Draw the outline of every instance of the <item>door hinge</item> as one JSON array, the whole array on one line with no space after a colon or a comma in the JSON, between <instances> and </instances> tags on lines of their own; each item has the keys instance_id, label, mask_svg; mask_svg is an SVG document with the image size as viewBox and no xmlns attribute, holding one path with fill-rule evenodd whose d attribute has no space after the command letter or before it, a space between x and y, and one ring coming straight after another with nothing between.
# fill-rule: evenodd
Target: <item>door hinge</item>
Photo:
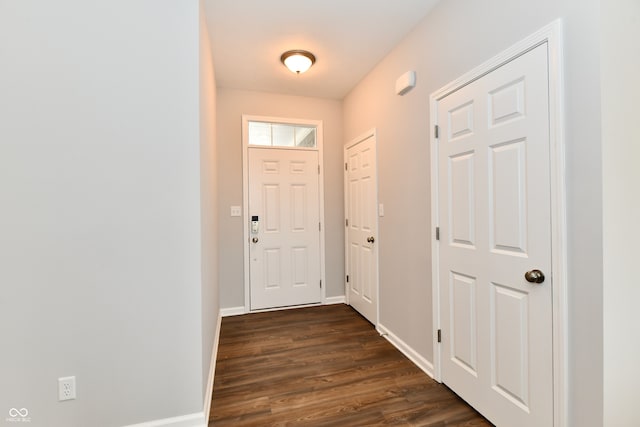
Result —
<instances>
[{"instance_id":1,"label":"door hinge","mask_svg":"<svg viewBox=\"0 0 640 427\"><path fill-rule=\"evenodd\" d=\"M321 231L321 224L319 221L319 231Z\"/></svg>"},{"instance_id":2,"label":"door hinge","mask_svg":"<svg viewBox=\"0 0 640 427\"><path fill-rule=\"evenodd\" d=\"M349 283L349 275L346 275L346 282Z\"/></svg>"},{"instance_id":3,"label":"door hinge","mask_svg":"<svg viewBox=\"0 0 640 427\"><path fill-rule=\"evenodd\" d=\"M322 280L320 280L320 288L322 288Z\"/></svg>"},{"instance_id":4,"label":"door hinge","mask_svg":"<svg viewBox=\"0 0 640 427\"><path fill-rule=\"evenodd\" d=\"M439 127L440 126L436 125L434 127L434 134L435 138L439 138Z\"/></svg>"},{"instance_id":5,"label":"door hinge","mask_svg":"<svg viewBox=\"0 0 640 427\"><path fill-rule=\"evenodd\" d=\"M318 173L320 176L320 170L321 172L320 166L319 164L318 167Z\"/></svg>"},{"instance_id":6,"label":"door hinge","mask_svg":"<svg viewBox=\"0 0 640 427\"><path fill-rule=\"evenodd\" d=\"M348 165L349 164L345 163L345 171L348 171Z\"/></svg>"},{"instance_id":7,"label":"door hinge","mask_svg":"<svg viewBox=\"0 0 640 427\"><path fill-rule=\"evenodd\" d=\"M442 338L441 333L441 329L438 329L437 332L437 342L440 343L441 343Z\"/></svg>"},{"instance_id":8,"label":"door hinge","mask_svg":"<svg viewBox=\"0 0 640 427\"><path fill-rule=\"evenodd\" d=\"M350 226L349 225L349 221L347 218L345 221L346 227Z\"/></svg>"},{"instance_id":9,"label":"door hinge","mask_svg":"<svg viewBox=\"0 0 640 427\"><path fill-rule=\"evenodd\" d=\"M436 226L435 235L436 240L440 240L440 229L441 228L437 227Z\"/></svg>"}]
</instances>

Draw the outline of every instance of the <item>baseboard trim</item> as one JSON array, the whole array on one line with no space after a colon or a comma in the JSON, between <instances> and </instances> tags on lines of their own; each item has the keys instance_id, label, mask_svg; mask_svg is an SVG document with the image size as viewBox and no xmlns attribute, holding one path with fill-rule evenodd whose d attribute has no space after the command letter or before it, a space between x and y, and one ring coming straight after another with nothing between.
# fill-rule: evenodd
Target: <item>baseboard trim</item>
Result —
<instances>
[{"instance_id":1,"label":"baseboard trim","mask_svg":"<svg viewBox=\"0 0 640 427\"><path fill-rule=\"evenodd\" d=\"M214 381L217 357L221 328L222 314L219 312L216 328L216 332L213 345L211 356L211 360L208 381L204 401L203 413L205 421L205 427L208 423L211 406Z\"/></svg>"},{"instance_id":2,"label":"baseboard trim","mask_svg":"<svg viewBox=\"0 0 640 427\"><path fill-rule=\"evenodd\" d=\"M432 378L434 378L434 368L433 364L419 354L410 346L394 334L381 324L378 324L377 329L379 333L415 364L419 368Z\"/></svg>"},{"instance_id":3,"label":"baseboard trim","mask_svg":"<svg viewBox=\"0 0 640 427\"><path fill-rule=\"evenodd\" d=\"M327 297L326 297L324 301L324 305L344 304L346 304L346 298L343 294L343 296Z\"/></svg>"},{"instance_id":4,"label":"baseboard trim","mask_svg":"<svg viewBox=\"0 0 640 427\"><path fill-rule=\"evenodd\" d=\"M220 313L221 317L227 317L248 314L244 306L239 306L237 307L221 308ZM336 296L334 297L328 297L324 299L323 305L346 304L346 296ZM304 307L317 305L316 303L311 305L300 306L282 307L275 308L273 309L257 310L254 312L277 310L282 310L290 308L292 309Z\"/></svg>"},{"instance_id":5,"label":"baseboard trim","mask_svg":"<svg viewBox=\"0 0 640 427\"><path fill-rule=\"evenodd\" d=\"M245 308L244 306L240 306L238 307L234 307L224 308L220 309L220 313L221 317L227 317L241 315L246 314Z\"/></svg>"},{"instance_id":6,"label":"baseboard trim","mask_svg":"<svg viewBox=\"0 0 640 427\"><path fill-rule=\"evenodd\" d=\"M124 427L207 427L208 421L203 412L197 413L187 415L169 418L157 420L126 426Z\"/></svg>"}]
</instances>

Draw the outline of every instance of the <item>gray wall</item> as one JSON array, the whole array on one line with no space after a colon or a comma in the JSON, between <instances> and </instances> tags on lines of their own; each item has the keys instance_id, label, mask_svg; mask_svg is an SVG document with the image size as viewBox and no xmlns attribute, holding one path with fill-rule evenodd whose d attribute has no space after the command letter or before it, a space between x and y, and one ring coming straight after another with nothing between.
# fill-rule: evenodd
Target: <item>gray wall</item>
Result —
<instances>
[{"instance_id":1,"label":"gray wall","mask_svg":"<svg viewBox=\"0 0 640 427\"><path fill-rule=\"evenodd\" d=\"M203 411L203 386L207 373L212 329L210 323L216 312L203 316L202 310L215 309L215 272L202 269L201 256L214 257L214 221L201 226L201 213L216 209L202 208L201 197L215 192L210 185L201 196L201 142L211 154L212 136L200 138L199 1L154 0L94 2L63 0L54 2L0 0L0 309L1 362L0 367L0 413L3 420L11 407L28 408L33 427L116 426ZM57 378L71 375L77 378L77 400L62 402L57 401ZM201 91L214 105L211 87Z\"/></svg>"},{"instance_id":2,"label":"gray wall","mask_svg":"<svg viewBox=\"0 0 640 427\"><path fill-rule=\"evenodd\" d=\"M218 259L218 193L216 117L216 90L215 73L209 36L204 11L201 5L200 14L200 163L201 216L202 260L202 289L201 293L202 333L202 382L203 398L206 398L206 389L211 372L210 372L213 353L214 340L217 334L216 330L219 312Z\"/></svg>"},{"instance_id":3,"label":"gray wall","mask_svg":"<svg viewBox=\"0 0 640 427\"><path fill-rule=\"evenodd\" d=\"M242 205L242 133L241 118L243 114L278 117L323 120L324 138L325 235L326 241L325 261L326 271L326 293L328 297L344 295L344 250L342 164L343 150L342 129L342 110L341 101L219 88L217 114L218 119L219 173L218 178L220 182L219 204L220 238L220 295L221 307L227 308L244 306L243 233L242 217L230 217L230 205Z\"/></svg>"},{"instance_id":4,"label":"gray wall","mask_svg":"<svg viewBox=\"0 0 640 427\"><path fill-rule=\"evenodd\" d=\"M503 0L479 1L469 0L447 0L439 3L433 10L344 100L344 139L349 140L371 127L378 127L380 202L385 204L385 217L380 219L380 323L427 359L432 361L431 262L430 242L429 121L428 95L538 29L558 18L563 18L565 31L567 173L570 324L570 425L584 427L602 425L602 220L600 116L599 1L557 0L525 1ZM402 98L394 94L395 79L408 70L417 70L417 87Z\"/></svg>"},{"instance_id":5,"label":"gray wall","mask_svg":"<svg viewBox=\"0 0 640 427\"><path fill-rule=\"evenodd\" d=\"M640 193L637 188L640 178L640 169L637 164L640 157L640 122L637 118L637 104L640 99L640 50L637 45L640 38L640 3L636 0L609 0L602 3L602 41L601 45L602 69L603 208L604 230L604 426L640 426L640 413L637 408L637 386L640 379L640 366L638 362L640 354L640 324L638 312L640 293L637 276L638 246L640 239Z\"/></svg>"}]
</instances>

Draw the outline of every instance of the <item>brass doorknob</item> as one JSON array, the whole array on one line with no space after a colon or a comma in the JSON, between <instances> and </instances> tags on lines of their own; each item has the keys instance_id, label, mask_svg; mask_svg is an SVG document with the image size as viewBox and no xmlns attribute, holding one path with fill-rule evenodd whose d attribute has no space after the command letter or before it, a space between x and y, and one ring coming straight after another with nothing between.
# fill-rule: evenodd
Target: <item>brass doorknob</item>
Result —
<instances>
[{"instance_id":1,"label":"brass doorknob","mask_svg":"<svg viewBox=\"0 0 640 427\"><path fill-rule=\"evenodd\" d=\"M257 237L253 237L252 240L252 242L255 243L253 244L258 243L259 239Z\"/></svg>"},{"instance_id":2,"label":"brass doorknob","mask_svg":"<svg viewBox=\"0 0 640 427\"><path fill-rule=\"evenodd\" d=\"M545 277L542 271L535 269L533 270L527 271L525 274L525 278L528 282L533 283L543 283L545 279Z\"/></svg>"},{"instance_id":3,"label":"brass doorknob","mask_svg":"<svg viewBox=\"0 0 640 427\"><path fill-rule=\"evenodd\" d=\"M375 238L372 236L370 237L368 237L367 240L368 243L373 243L375 242Z\"/></svg>"}]
</instances>

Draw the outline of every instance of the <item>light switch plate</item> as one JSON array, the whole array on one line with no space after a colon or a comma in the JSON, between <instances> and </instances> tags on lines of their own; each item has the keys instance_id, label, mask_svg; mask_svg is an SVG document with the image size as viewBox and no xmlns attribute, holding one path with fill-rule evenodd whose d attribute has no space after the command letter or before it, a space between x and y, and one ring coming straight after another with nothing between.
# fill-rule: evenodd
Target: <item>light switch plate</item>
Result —
<instances>
[{"instance_id":1,"label":"light switch plate","mask_svg":"<svg viewBox=\"0 0 640 427\"><path fill-rule=\"evenodd\" d=\"M381 202L378 207L378 211L379 217L383 217L384 215L384 206Z\"/></svg>"},{"instance_id":2,"label":"light switch plate","mask_svg":"<svg viewBox=\"0 0 640 427\"><path fill-rule=\"evenodd\" d=\"M240 217L242 214L241 206L231 206L230 209L230 213L231 217Z\"/></svg>"}]
</instances>

